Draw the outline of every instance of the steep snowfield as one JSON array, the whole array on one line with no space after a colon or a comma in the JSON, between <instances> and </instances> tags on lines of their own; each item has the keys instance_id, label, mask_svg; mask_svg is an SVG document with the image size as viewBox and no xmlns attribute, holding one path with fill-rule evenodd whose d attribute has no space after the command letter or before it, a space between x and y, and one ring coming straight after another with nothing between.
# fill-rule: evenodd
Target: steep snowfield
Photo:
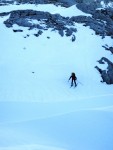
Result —
<instances>
[{"instance_id":1,"label":"steep snowfield","mask_svg":"<svg viewBox=\"0 0 113 150\"><path fill-rule=\"evenodd\" d=\"M106 68L107 64L103 65L99 65L97 61L103 56L112 60L113 58L110 52L104 50L103 45L107 44L112 47L112 40L108 37L101 39L101 37L95 35L94 31L80 24L74 24L78 31L75 35L76 37L76 41L72 42L70 37L62 37L56 32L51 31L51 29L44 31L42 35L36 38L33 34L38 32L35 30L29 31L28 29L14 25L13 28L6 28L3 22L7 17L0 18L0 24L1 28L0 33L0 97L0 150L76 150L112 150L113 148L113 85L108 85L100 82L101 78L98 72L94 67L97 65L102 68ZM36 6L32 5L10 6L1 6L0 12L19 9L28 9L41 10L50 11L50 13L59 13L64 16L80 15L83 13L74 6L68 8L58 7L51 5L40 5ZM78 80L78 84L77 88L70 88L70 82L67 81L72 71L76 73ZM12 29L22 29L25 31L21 33L14 33ZM27 33L31 36L26 37Z\"/></svg>"}]
</instances>

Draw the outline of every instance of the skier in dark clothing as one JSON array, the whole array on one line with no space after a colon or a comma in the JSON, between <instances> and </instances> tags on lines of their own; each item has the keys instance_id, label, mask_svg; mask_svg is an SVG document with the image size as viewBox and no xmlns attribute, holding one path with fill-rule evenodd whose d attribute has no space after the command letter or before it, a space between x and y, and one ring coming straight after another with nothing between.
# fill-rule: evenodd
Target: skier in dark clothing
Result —
<instances>
[{"instance_id":1,"label":"skier in dark clothing","mask_svg":"<svg viewBox=\"0 0 113 150\"><path fill-rule=\"evenodd\" d=\"M71 78L71 86L72 88L74 82L76 88L77 85L76 82L77 78L75 74L76 73L72 73L69 79L70 80Z\"/></svg>"}]
</instances>

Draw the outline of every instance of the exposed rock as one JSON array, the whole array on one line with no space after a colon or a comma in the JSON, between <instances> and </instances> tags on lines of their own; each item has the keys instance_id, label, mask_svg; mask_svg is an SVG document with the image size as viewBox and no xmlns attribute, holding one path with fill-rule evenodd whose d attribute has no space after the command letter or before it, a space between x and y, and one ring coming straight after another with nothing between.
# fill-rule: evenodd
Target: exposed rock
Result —
<instances>
[{"instance_id":1,"label":"exposed rock","mask_svg":"<svg viewBox=\"0 0 113 150\"><path fill-rule=\"evenodd\" d=\"M47 35L47 39L50 39L49 35L48 37Z\"/></svg>"},{"instance_id":2,"label":"exposed rock","mask_svg":"<svg viewBox=\"0 0 113 150\"><path fill-rule=\"evenodd\" d=\"M72 41L73 43L76 39L75 35L73 35L72 37Z\"/></svg>"},{"instance_id":3,"label":"exposed rock","mask_svg":"<svg viewBox=\"0 0 113 150\"><path fill-rule=\"evenodd\" d=\"M81 21L79 22L85 23L86 26L90 26L90 28L94 30L96 34L98 34L104 37L105 35L110 36L113 38L113 8L110 7L102 9L96 9L99 7L100 3L100 1L96 1L98 2L86 3L79 3L77 4L77 8L81 10L86 13L92 14L92 16L89 21L89 18L85 18L85 16L80 18L76 18L75 22L76 20L76 22Z\"/></svg>"},{"instance_id":4,"label":"exposed rock","mask_svg":"<svg viewBox=\"0 0 113 150\"><path fill-rule=\"evenodd\" d=\"M108 65L107 70L103 70L101 69L97 66L95 67L99 72L100 73L102 78L102 82L106 82L108 84L113 84L113 63L106 58L104 57L103 57L98 61L101 65L102 64L106 62Z\"/></svg>"},{"instance_id":5,"label":"exposed rock","mask_svg":"<svg viewBox=\"0 0 113 150\"><path fill-rule=\"evenodd\" d=\"M77 4L77 8L84 12L89 14L93 14L96 9L97 7L98 9L98 7L97 3L93 2L89 3L79 3Z\"/></svg>"},{"instance_id":6,"label":"exposed rock","mask_svg":"<svg viewBox=\"0 0 113 150\"><path fill-rule=\"evenodd\" d=\"M10 14L10 12L2 12L4 13L0 13L0 16L6 16Z\"/></svg>"},{"instance_id":7,"label":"exposed rock","mask_svg":"<svg viewBox=\"0 0 113 150\"><path fill-rule=\"evenodd\" d=\"M72 35L71 32L72 31L68 28L64 27L64 25L68 24L68 21L72 23L74 22L72 21L79 23L84 23L84 26L90 26L90 28L94 30L96 34L101 35L103 39L107 34L107 36L111 36L113 39L113 8L100 9L96 9L100 6L100 0L96 1L88 2L84 0L79 1L75 0L34 0L29 0L31 1L25 0L17 0L18 3L31 3L42 4L51 3L55 4L57 3L66 5L70 6L76 4L77 4L78 9L82 10L83 12L92 14L92 17L82 16L74 16L70 18L68 17L63 17L58 14L53 15L48 13L41 12L30 10L24 11L26 10L16 11L12 11L11 14L10 18L5 23L7 27L10 27L15 23L21 26L28 27L31 29L36 28L41 29L45 30L44 29L40 24L34 25L27 20L28 19L33 19L41 20L43 19L47 26L47 28L55 28L59 33L62 37L64 35L63 31L66 30L68 30L65 32L69 32L65 35L69 36L69 34ZM6 15L10 13L1 13L0 16ZM106 3L108 2L106 1L105 1ZM28 18L26 19L24 18Z\"/></svg>"},{"instance_id":8,"label":"exposed rock","mask_svg":"<svg viewBox=\"0 0 113 150\"><path fill-rule=\"evenodd\" d=\"M74 16L69 19L74 22L81 23L93 22L95 20L93 19L89 16L85 16L82 15L78 16Z\"/></svg>"},{"instance_id":9,"label":"exposed rock","mask_svg":"<svg viewBox=\"0 0 113 150\"><path fill-rule=\"evenodd\" d=\"M28 33L26 36L23 37L26 38L30 36Z\"/></svg>"},{"instance_id":10,"label":"exposed rock","mask_svg":"<svg viewBox=\"0 0 113 150\"><path fill-rule=\"evenodd\" d=\"M59 34L63 37L64 36L64 32L61 28L59 31L58 29Z\"/></svg>"},{"instance_id":11,"label":"exposed rock","mask_svg":"<svg viewBox=\"0 0 113 150\"><path fill-rule=\"evenodd\" d=\"M69 7L75 4L76 2L76 0L9 0L11 1L6 0L2 0L1 2L0 0L0 5L4 5L13 4L15 2L17 5L22 4L28 3L31 4L37 4L35 5L40 4L51 4L51 3L55 5L60 5L65 7Z\"/></svg>"},{"instance_id":12,"label":"exposed rock","mask_svg":"<svg viewBox=\"0 0 113 150\"><path fill-rule=\"evenodd\" d=\"M29 27L29 30L34 29L34 28L38 30L42 33L41 29L42 30L48 30L50 28L54 30L58 30L59 34L62 36L64 36L64 32L66 36L70 36L77 31L77 29L73 27L72 29L73 21L70 20L69 17L63 17L58 14L51 14L47 12L43 12L30 10L18 10L16 11L11 11L10 14L9 18L5 21L4 20L4 24L9 28L11 27L15 24L19 25L17 26ZM37 20L37 23L34 24L32 21L34 20ZM35 36L37 36L41 35L40 33L36 33ZM66 27L67 26L69 27Z\"/></svg>"},{"instance_id":13,"label":"exposed rock","mask_svg":"<svg viewBox=\"0 0 113 150\"><path fill-rule=\"evenodd\" d=\"M85 16L73 16L75 17L71 17L71 19L69 20L71 20L78 23L84 23L84 26L91 26L89 27L95 31L95 35L96 34L103 36L107 34L107 33L105 29L106 29L105 23L104 22L100 20L100 21L94 19L94 18L87 16L89 17Z\"/></svg>"},{"instance_id":14,"label":"exposed rock","mask_svg":"<svg viewBox=\"0 0 113 150\"><path fill-rule=\"evenodd\" d=\"M66 32L66 36L71 36L73 32L71 29L67 29Z\"/></svg>"},{"instance_id":15,"label":"exposed rock","mask_svg":"<svg viewBox=\"0 0 113 150\"><path fill-rule=\"evenodd\" d=\"M43 32L40 30L35 34L33 34L37 37L40 36Z\"/></svg>"},{"instance_id":16,"label":"exposed rock","mask_svg":"<svg viewBox=\"0 0 113 150\"><path fill-rule=\"evenodd\" d=\"M107 45L103 46L101 46L105 48L105 50L107 50L111 52L113 55L113 47L110 47Z\"/></svg>"},{"instance_id":17,"label":"exposed rock","mask_svg":"<svg viewBox=\"0 0 113 150\"><path fill-rule=\"evenodd\" d=\"M19 29L17 30L13 29L14 32L22 32L24 31Z\"/></svg>"}]
</instances>

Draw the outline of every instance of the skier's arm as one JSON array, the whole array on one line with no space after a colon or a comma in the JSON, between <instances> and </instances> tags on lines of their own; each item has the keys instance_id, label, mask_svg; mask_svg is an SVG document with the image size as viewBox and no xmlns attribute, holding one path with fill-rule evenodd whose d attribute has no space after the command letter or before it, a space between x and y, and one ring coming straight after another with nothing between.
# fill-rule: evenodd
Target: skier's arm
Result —
<instances>
[{"instance_id":1,"label":"skier's arm","mask_svg":"<svg viewBox=\"0 0 113 150\"><path fill-rule=\"evenodd\" d=\"M72 77L71 75L70 78L69 77L68 82Z\"/></svg>"}]
</instances>

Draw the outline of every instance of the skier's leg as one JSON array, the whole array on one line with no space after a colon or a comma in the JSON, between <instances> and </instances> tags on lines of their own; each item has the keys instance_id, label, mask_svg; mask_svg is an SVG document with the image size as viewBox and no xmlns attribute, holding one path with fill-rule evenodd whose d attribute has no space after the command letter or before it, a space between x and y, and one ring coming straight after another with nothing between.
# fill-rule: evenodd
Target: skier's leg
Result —
<instances>
[{"instance_id":1,"label":"skier's leg","mask_svg":"<svg viewBox=\"0 0 113 150\"><path fill-rule=\"evenodd\" d=\"M71 88L73 85L73 79L71 82Z\"/></svg>"},{"instance_id":2,"label":"skier's leg","mask_svg":"<svg viewBox=\"0 0 113 150\"><path fill-rule=\"evenodd\" d=\"M77 86L76 81L77 80L74 80L75 86L76 87Z\"/></svg>"}]
</instances>

